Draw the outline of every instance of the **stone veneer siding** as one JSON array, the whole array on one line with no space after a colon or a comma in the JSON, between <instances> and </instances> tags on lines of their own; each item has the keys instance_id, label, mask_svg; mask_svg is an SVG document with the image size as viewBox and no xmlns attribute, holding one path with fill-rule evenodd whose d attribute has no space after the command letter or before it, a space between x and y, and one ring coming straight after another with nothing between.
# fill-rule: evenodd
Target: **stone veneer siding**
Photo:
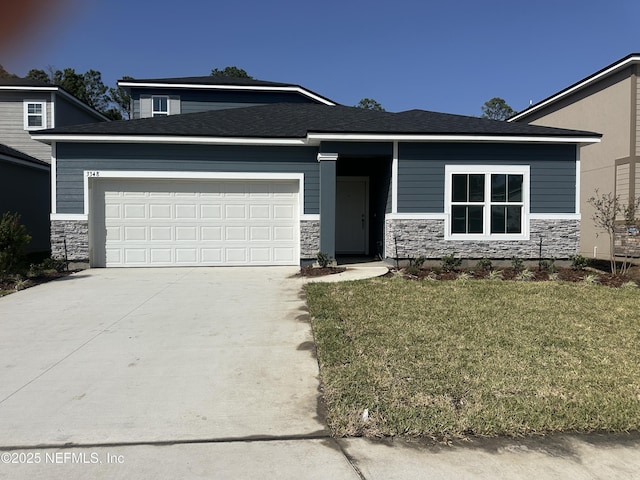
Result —
<instances>
[{"instance_id":1,"label":"stone veneer siding","mask_svg":"<svg viewBox=\"0 0 640 480\"><path fill-rule=\"evenodd\" d=\"M51 245L52 257L65 259L65 239L66 241L66 257L69 261L80 262L89 262L89 242L88 221L84 220L51 220Z\"/></svg>"},{"instance_id":2,"label":"stone veneer siding","mask_svg":"<svg viewBox=\"0 0 640 480\"><path fill-rule=\"evenodd\" d=\"M579 239L580 221L551 219L545 220L530 220L530 240L506 241L478 241L444 240L444 219L425 219L405 220L387 219L385 223L385 234L386 258L396 258L396 238L398 250L398 258L416 258L420 256L433 259L453 254L461 258L510 258L514 256L524 259L539 259L539 247L540 237L543 236L542 251L542 258L567 258L579 252Z\"/></svg>"},{"instance_id":3,"label":"stone veneer siding","mask_svg":"<svg viewBox=\"0 0 640 480\"><path fill-rule=\"evenodd\" d=\"M302 220L300 223L300 255L302 259L307 259L316 258L319 251L320 227L320 222L317 220Z\"/></svg>"},{"instance_id":4,"label":"stone veneer siding","mask_svg":"<svg viewBox=\"0 0 640 480\"><path fill-rule=\"evenodd\" d=\"M640 225L628 228L624 225L618 225L615 230L614 245L615 253L617 256L628 257L633 257L635 258L640 257Z\"/></svg>"}]
</instances>

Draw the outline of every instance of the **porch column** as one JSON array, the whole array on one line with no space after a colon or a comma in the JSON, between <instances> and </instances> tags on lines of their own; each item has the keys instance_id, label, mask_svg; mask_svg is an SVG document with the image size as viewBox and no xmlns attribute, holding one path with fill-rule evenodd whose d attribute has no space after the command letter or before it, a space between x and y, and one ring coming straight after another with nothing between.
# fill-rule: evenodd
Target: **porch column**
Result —
<instances>
[{"instance_id":1,"label":"porch column","mask_svg":"<svg viewBox=\"0 0 640 480\"><path fill-rule=\"evenodd\" d=\"M319 153L317 157L320 164L320 252L328 254L330 258L335 259L335 228L336 206L336 162L338 158L338 153Z\"/></svg>"}]
</instances>

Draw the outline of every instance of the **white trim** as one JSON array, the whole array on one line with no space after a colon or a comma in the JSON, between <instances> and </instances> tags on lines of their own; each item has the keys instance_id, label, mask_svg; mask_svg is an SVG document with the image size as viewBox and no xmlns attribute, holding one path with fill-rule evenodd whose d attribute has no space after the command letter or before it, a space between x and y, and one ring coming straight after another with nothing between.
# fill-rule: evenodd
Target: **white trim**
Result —
<instances>
[{"instance_id":1,"label":"white trim","mask_svg":"<svg viewBox=\"0 0 640 480\"><path fill-rule=\"evenodd\" d=\"M88 221L88 214L62 214L50 213L50 220L55 221L55 220L62 221Z\"/></svg>"},{"instance_id":2,"label":"white trim","mask_svg":"<svg viewBox=\"0 0 640 480\"><path fill-rule=\"evenodd\" d=\"M47 129L47 104L50 103L46 100L35 100L23 99L23 112L24 130L30 131L41 130ZM28 121L30 116L40 116L42 121L42 125L38 126L30 126ZM29 105L40 105L42 110L41 114L29 114L28 109Z\"/></svg>"},{"instance_id":3,"label":"white trim","mask_svg":"<svg viewBox=\"0 0 640 480\"><path fill-rule=\"evenodd\" d=\"M385 220L446 220L446 213L386 213L385 216Z\"/></svg>"},{"instance_id":4,"label":"white trim","mask_svg":"<svg viewBox=\"0 0 640 480\"><path fill-rule=\"evenodd\" d=\"M444 204L445 208L445 225L444 240L449 241L515 241L530 240L529 214L530 208L530 165L474 165L446 164L445 171ZM465 174L463 173L488 175L495 174L512 174L523 175L522 196L522 202L516 202L522 205L522 232L518 234L491 234L491 214L484 213L484 234L451 234L451 210L452 174ZM485 181L485 200L482 204L486 207L492 205L491 198L491 181Z\"/></svg>"},{"instance_id":5,"label":"white trim","mask_svg":"<svg viewBox=\"0 0 640 480\"><path fill-rule=\"evenodd\" d=\"M581 149L579 145L576 145L576 189L575 196L576 194L575 201L575 213L579 215L581 212L581 204L580 206L581 198L581 156L580 158Z\"/></svg>"},{"instance_id":6,"label":"white trim","mask_svg":"<svg viewBox=\"0 0 640 480\"><path fill-rule=\"evenodd\" d=\"M54 128L56 127L55 114L55 92L51 92L51 122L50 128Z\"/></svg>"},{"instance_id":7,"label":"white trim","mask_svg":"<svg viewBox=\"0 0 640 480\"><path fill-rule=\"evenodd\" d=\"M577 213L529 213L529 220L581 220L581 214Z\"/></svg>"},{"instance_id":8,"label":"white trim","mask_svg":"<svg viewBox=\"0 0 640 480\"><path fill-rule=\"evenodd\" d=\"M338 141L402 141L409 142L413 141L470 142L531 143L598 143L602 140L598 137L582 137L528 136L524 135L520 136L495 135L426 134L400 134L402 133L388 134L324 133L308 133L307 137L310 144L316 144L316 142L333 140Z\"/></svg>"},{"instance_id":9,"label":"white trim","mask_svg":"<svg viewBox=\"0 0 640 480\"><path fill-rule=\"evenodd\" d=\"M52 214L56 214L57 210L57 146L56 142L52 142L51 149L51 162L50 171L51 193L51 210Z\"/></svg>"},{"instance_id":10,"label":"white trim","mask_svg":"<svg viewBox=\"0 0 640 480\"><path fill-rule=\"evenodd\" d=\"M399 157L399 143L394 140L393 145L392 162L391 177L392 199L392 203L391 210L393 214L396 214L398 210L398 179Z\"/></svg>"},{"instance_id":11,"label":"white trim","mask_svg":"<svg viewBox=\"0 0 640 480\"><path fill-rule=\"evenodd\" d=\"M154 118L156 113L160 115L157 116L162 117L171 115L170 108L170 99L169 95L151 95L151 118ZM154 99L156 98L164 98L166 101L166 111L154 110Z\"/></svg>"},{"instance_id":12,"label":"white trim","mask_svg":"<svg viewBox=\"0 0 640 480\"><path fill-rule=\"evenodd\" d=\"M164 136L120 135L90 135L72 134L68 135L62 134L32 134L32 138L45 143L48 141L58 141L88 143L97 143L101 142L112 143L147 143L170 144L228 144L251 145L271 145L294 146L303 146L307 145L306 139L286 138L280 138L276 139L268 138L217 137Z\"/></svg>"},{"instance_id":13,"label":"white trim","mask_svg":"<svg viewBox=\"0 0 640 480\"><path fill-rule=\"evenodd\" d=\"M321 152L317 154L317 160L318 162L325 161L337 161L338 159L338 153L321 153Z\"/></svg>"},{"instance_id":14,"label":"white trim","mask_svg":"<svg viewBox=\"0 0 640 480\"><path fill-rule=\"evenodd\" d=\"M385 219L394 220L445 220L447 216L445 213L385 213ZM581 220L581 214L568 213L529 213L529 220Z\"/></svg>"},{"instance_id":15,"label":"white trim","mask_svg":"<svg viewBox=\"0 0 640 480\"><path fill-rule=\"evenodd\" d=\"M618 63L617 63L597 74L589 77L579 82L573 86L523 111L507 120L510 122L516 121L527 116L532 113L537 111L548 105L557 101L591 84L596 82L605 77L617 71L627 67L630 64L640 61L640 57L636 56L632 56Z\"/></svg>"},{"instance_id":16,"label":"white trim","mask_svg":"<svg viewBox=\"0 0 640 480\"><path fill-rule=\"evenodd\" d=\"M116 178L131 179L147 179L151 180L155 179L198 180L263 180L287 180L298 181L299 191L299 208L300 212L304 211L304 173L256 172L200 172L178 171L174 172L170 171L122 171L100 170L86 170L83 172L84 182L84 214L89 215L89 197L90 179L98 180L103 178L112 179ZM298 216L302 218L302 212Z\"/></svg>"},{"instance_id":17,"label":"white trim","mask_svg":"<svg viewBox=\"0 0 640 480\"><path fill-rule=\"evenodd\" d=\"M252 145L317 146L322 141L334 140L339 141L379 141L390 142L394 141L419 142L472 142L505 143L578 143L584 144L601 142L600 138L592 137L535 137L460 135L446 135L360 134L308 134L306 138L265 138L243 137L218 137L133 135L83 134L37 134L32 134L32 138L45 143L49 141L60 141L86 143L145 143L168 144L229 144Z\"/></svg>"},{"instance_id":18,"label":"white trim","mask_svg":"<svg viewBox=\"0 0 640 480\"><path fill-rule=\"evenodd\" d=\"M300 221L319 221L320 219L320 215L318 214L302 214L301 212L300 217Z\"/></svg>"},{"instance_id":19,"label":"white trim","mask_svg":"<svg viewBox=\"0 0 640 480\"><path fill-rule=\"evenodd\" d=\"M129 88L164 88L187 89L231 90L265 91L288 92L296 92L329 106L335 106L335 103L310 91L299 86L287 86L229 85L205 84L179 83L166 83L156 82L144 83L126 82L118 82L118 87Z\"/></svg>"}]
</instances>

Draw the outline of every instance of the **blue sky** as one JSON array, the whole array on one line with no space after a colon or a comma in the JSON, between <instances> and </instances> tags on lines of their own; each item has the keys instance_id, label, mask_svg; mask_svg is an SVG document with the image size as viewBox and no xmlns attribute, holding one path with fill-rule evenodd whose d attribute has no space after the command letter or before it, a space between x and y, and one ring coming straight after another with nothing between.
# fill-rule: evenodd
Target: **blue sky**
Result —
<instances>
[{"instance_id":1,"label":"blue sky","mask_svg":"<svg viewBox=\"0 0 640 480\"><path fill-rule=\"evenodd\" d=\"M89 69L101 70L104 82L112 86L123 75L144 78L207 75L212 68L237 65L256 78L299 84L345 105L354 105L363 97L375 98L390 112L415 108L469 115L480 115L482 103L496 96L504 98L514 109L521 110L596 71L632 52L640 52L640 2L636 0L610 0L606 2L587 0L495 0L433 1L325 0L313 3L288 0L246 0L233 2L212 0L58 0L57 14L29 15L20 38L2 39L0 63L9 71L23 76L30 68L71 67L83 72Z\"/></svg>"}]
</instances>

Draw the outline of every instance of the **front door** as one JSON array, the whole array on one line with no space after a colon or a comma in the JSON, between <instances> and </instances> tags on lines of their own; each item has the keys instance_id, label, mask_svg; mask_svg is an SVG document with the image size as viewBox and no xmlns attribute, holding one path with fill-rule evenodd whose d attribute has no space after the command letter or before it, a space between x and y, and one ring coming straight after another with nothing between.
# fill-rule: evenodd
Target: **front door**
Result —
<instances>
[{"instance_id":1,"label":"front door","mask_svg":"<svg viewBox=\"0 0 640 480\"><path fill-rule=\"evenodd\" d=\"M368 177L338 177L336 187L336 254L368 254Z\"/></svg>"}]
</instances>

